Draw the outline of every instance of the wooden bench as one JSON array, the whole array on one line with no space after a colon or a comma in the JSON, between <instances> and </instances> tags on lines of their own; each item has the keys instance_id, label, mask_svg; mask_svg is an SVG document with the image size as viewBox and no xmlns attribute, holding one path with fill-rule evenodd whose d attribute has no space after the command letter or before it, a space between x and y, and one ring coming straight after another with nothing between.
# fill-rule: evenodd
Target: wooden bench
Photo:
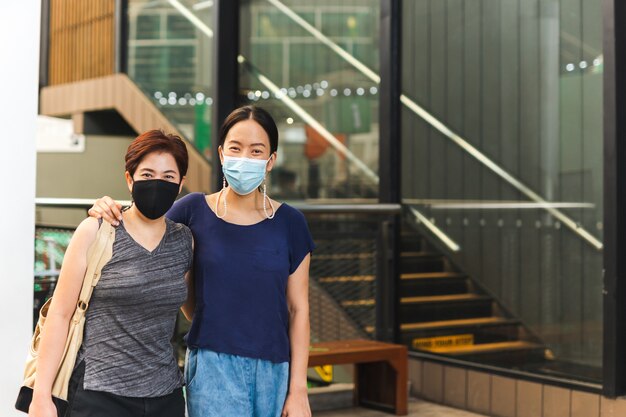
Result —
<instances>
[{"instance_id":1,"label":"wooden bench","mask_svg":"<svg viewBox=\"0 0 626 417\"><path fill-rule=\"evenodd\" d=\"M367 340L347 340L321 343L316 343L311 346L309 358L309 367L328 365L355 364L354 382L355 388L354 399L356 405L388 411L400 415L408 415L408 354L406 346Z\"/></svg>"}]
</instances>

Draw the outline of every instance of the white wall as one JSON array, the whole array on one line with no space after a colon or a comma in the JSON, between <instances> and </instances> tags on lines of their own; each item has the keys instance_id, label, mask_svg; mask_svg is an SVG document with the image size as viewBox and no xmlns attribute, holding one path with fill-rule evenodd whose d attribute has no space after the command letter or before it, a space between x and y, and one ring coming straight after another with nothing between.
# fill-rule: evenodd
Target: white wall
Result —
<instances>
[{"instance_id":1,"label":"white wall","mask_svg":"<svg viewBox=\"0 0 626 417\"><path fill-rule=\"evenodd\" d=\"M17 1L0 1L0 97L0 169L4 173L0 189L2 194L0 206L0 331L1 338L0 358L0 416L21 416L25 415L14 410L14 403L20 384L32 326L34 237L34 208L36 156L35 149L35 123L37 111L40 16L40 0L21 0Z\"/></svg>"}]
</instances>

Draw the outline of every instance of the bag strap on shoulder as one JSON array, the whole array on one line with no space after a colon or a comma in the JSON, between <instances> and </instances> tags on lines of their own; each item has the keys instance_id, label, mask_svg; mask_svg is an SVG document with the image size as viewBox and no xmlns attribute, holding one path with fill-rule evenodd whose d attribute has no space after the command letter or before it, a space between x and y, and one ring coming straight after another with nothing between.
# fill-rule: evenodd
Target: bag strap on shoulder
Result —
<instances>
[{"instance_id":1,"label":"bag strap on shoulder","mask_svg":"<svg viewBox=\"0 0 626 417\"><path fill-rule=\"evenodd\" d=\"M115 228L107 222L103 220L98 230L94 241L88 250L87 255L87 266L83 283L79 297L77 306L82 309L86 310L94 288L98 283L102 269L112 257L112 248L115 237Z\"/></svg>"}]
</instances>

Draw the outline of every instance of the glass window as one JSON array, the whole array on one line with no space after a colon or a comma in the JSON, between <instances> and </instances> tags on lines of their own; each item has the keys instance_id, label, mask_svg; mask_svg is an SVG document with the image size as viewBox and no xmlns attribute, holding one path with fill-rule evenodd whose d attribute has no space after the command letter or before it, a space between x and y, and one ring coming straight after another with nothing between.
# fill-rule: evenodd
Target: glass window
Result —
<instances>
[{"instance_id":1,"label":"glass window","mask_svg":"<svg viewBox=\"0 0 626 417\"><path fill-rule=\"evenodd\" d=\"M511 365L535 372L600 381L602 356L602 253L597 246L602 242L603 208L602 116L602 22L600 1L536 0L405 0L403 4L403 94L428 113L426 118L406 106L403 110L403 199L462 247L452 258L480 289L496 298L502 316L521 320L523 333L507 334L504 327L490 335L493 340L520 339L535 342L548 349L540 361L519 361ZM448 129L437 129L437 121ZM488 355L476 360L490 361Z\"/></svg>"},{"instance_id":2,"label":"glass window","mask_svg":"<svg viewBox=\"0 0 626 417\"><path fill-rule=\"evenodd\" d=\"M199 151L209 158L211 151L210 137L211 131L211 115L212 96L211 79L213 71L212 58L212 39L202 29L210 28L212 12L211 3L206 1L184 0L180 5L198 18L199 22L193 22L177 8L173 7L168 1L130 0L129 5L129 42L128 71L129 75L179 131L197 147Z\"/></svg>"},{"instance_id":3,"label":"glass window","mask_svg":"<svg viewBox=\"0 0 626 417\"><path fill-rule=\"evenodd\" d=\"M302 0L286 1L289 11L280 10L265 1L250 0L242 3L241 49L246 61L242 68L241 83L242 95L248 101L268 109L277 120L281 138L277 166L271 178L271 191L278 199L333 199L376 198L378 194L378 105L377 84L356 69L352 61L359 60L374 71L378 71L378 35L379 5L377 1L349 1L338 7L336 3L324 1L313 3ZM315 36L303 28L294 15L303 19L312 26ZM350 57L341 57L336 48L344 49ZM334 46L321 42L320 38L328 39ZM242 22L254 22L247 26Z\"/></svg>"},{"instance_id":4,"label":"glass window","mask_svg":"<svg viewBox=\"0 0 626 417\"><path fill-rule=\"evenodd\" d=\"M137 28L137 39L159 39L161 35L160 34L161 26L160 28L161 18L157 15L142 15L137 17L137 22L136 20Z\"/></svg>"}]
</instances>

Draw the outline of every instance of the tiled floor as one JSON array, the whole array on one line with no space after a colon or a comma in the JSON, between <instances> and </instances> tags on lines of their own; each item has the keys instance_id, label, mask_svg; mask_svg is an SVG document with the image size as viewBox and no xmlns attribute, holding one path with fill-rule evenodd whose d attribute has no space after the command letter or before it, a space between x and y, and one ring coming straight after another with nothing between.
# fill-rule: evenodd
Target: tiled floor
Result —
<instances>
[{"instance_id":1,"label":"tiled floor","mask_svg":"<svg viewBox=\"0 0 626 417\"><path fill-rule=\"evenodd\" d=\"M484 417L482 415L448 407L412 398L409 403L409 412L408 417ZM319 412L313 412L314 417L389 417L393 416L392 414L380 412L362 408L351 408L347 409Z\"/></svg>"}]
</instances>

